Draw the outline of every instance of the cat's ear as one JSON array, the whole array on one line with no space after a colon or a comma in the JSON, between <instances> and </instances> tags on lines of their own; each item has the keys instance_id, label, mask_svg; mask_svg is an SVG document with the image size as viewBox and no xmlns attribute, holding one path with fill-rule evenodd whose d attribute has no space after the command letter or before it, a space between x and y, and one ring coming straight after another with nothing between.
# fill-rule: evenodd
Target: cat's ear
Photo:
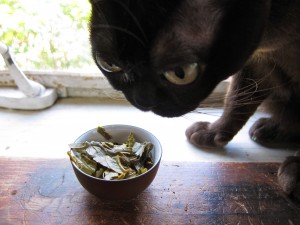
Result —
<instances>
[{"instance_id":1,"label":"cat's ear","mask_svg":"<svg viewBox=\"0 0 300 225\"><path fill-rule=\"evenodd\" d=\"M224 13L222 18L220 21L211 49L206 72L214 74L232 74L241 68L257 47L261 40L267 20L269 16L270 6L271 5L269 0L264 1L258 0L245 0L241 1L223 1L228 3L223 5Z\"/></svg>"}]
</instances>

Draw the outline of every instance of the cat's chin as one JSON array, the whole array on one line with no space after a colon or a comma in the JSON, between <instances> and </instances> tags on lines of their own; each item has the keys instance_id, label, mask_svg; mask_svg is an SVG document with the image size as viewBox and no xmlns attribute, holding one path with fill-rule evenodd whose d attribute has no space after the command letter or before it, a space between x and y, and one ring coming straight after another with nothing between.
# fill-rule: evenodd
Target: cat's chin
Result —
<instances>
[{"instance_id":1,"label":"cat's chin","mask_svg":"<svg viewBox=\"0 0 300 225\"><path fill-rule=\"evenodd\" d=\"M195 109L195 107L184 107L186 108L179 107L175 107L157 106L159 107L148 108L144 108L136 107L143 111L150 111L156 114L157 115L164 117L172 118L173 117L179 117L186 114Z\"/></svg>"},{"instance_id":2,"label":"cat's chin","mask_svg":"<svg viewBox=\"0 0 300 225\"><path fill-rule=\"evenodd\" d=\"M171 118L174 117L179 117L191 111L192 110L177 111L179 110L173 111L164 111L157 109L152 109L154 110L150 110L154 113L160 116L165 117Z\"/></svg>"}]
</instances>

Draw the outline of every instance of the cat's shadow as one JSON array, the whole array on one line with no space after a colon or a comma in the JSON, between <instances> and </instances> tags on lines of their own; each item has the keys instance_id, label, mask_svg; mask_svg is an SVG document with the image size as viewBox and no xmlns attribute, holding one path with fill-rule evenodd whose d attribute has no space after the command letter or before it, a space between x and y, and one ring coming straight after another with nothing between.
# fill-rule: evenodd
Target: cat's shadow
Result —
<instances>
[{"instance_id":1,"label":"cat's shadow","mask_svg":"<svg viewBox=\"0 0 300 225\"><path fill-rule=\"evenodd\" d=\"M295 151L300 149L300 143L298 142L292 142L286 143L273 141L271 142L259 142L255 141L255 143L259 146L261 146L269 149L276 150L286 149L295 150Z\"/></svg>"},{"instance_id":2,"label":"cat's shadow","mask_svg":"<svg viewBox=\"0 0 300 225\"><path fill-rule=\"evenodd\" d=\"M194 150L206 154L212 155L215 157L220 157L219 159L224 161L231 160L245 161L251 154L259 154L257 153L251 153L251 148L250 146L245 148L238 145L236 147L233 142L228 144L222 147L216 147L192 146L196 149ZM285 149L294 152L298 151L300 148L300 144L298 143L259 143L252 141L255 146L251 146L257 148L262 148L261 150L267 149L276 152L277 150L280 155L280 153L279 152ZM250 158L252 158L251 155Z\"/></svg>"},{"instance_id":3,"label":"cat's shadow","mask_svg":"<svg viewBox=\"0 0 300 225\"><path fill-rule=\"evenodd\" d=\"M229 158L230 157L234 159L234 158L238 158L240 154L234 151L231 151L229 147L223 146L225 147L216 147L194 146L194 145L192 146L196 149L194 150L203 153L212 155L212 154L216 157L225 157Z\"/></svg>"}]
</instances>

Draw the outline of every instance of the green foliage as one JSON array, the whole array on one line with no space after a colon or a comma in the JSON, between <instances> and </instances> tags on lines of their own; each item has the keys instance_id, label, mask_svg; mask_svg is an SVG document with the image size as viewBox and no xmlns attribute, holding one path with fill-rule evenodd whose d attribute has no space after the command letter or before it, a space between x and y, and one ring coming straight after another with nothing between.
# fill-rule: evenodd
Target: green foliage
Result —
<instances>
[{"instance_id":1,"label":"green foliage","mask_svg":"<svg viewBox=\"0 0 300 225\"><path fill-rule=\"evenodd\" d=\"M45 69L54 70L76 70L95 69L94 63L91 57L90 50L88 28L88 24L90 12L90 4L88 0L45 0L41 1L33 0L1 0L0 5L1 10L0 17L0 41L6 44L12 48L16 60L21 68L27 70ZM0 69L5 69L4 61L0 59Z\"/></svg>"}]
</instances>

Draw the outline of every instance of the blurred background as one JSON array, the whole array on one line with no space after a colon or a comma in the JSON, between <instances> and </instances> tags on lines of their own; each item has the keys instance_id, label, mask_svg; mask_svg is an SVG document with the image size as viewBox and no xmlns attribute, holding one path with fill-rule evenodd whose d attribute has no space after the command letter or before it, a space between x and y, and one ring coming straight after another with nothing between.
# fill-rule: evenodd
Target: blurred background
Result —
<instances>
[{"instance_id":1,"label":"blurred background","mask_svg":"<svg viewBox=\"0 0 300 225\"><path fill-rule=\"evenodd\" d=\"M58 0L45 0L41 1L33 0L0 0L0 41L11 47L14 53L14 57L23 70L58 70L62 71L69 70L96 71L97 69L91 57L90 50L88 28L88 24L90 12L90 4L88 0L66 0L62 1ZM0 60L0 70L5 70L4 60Z\"/></svg>"}]
</instances>

